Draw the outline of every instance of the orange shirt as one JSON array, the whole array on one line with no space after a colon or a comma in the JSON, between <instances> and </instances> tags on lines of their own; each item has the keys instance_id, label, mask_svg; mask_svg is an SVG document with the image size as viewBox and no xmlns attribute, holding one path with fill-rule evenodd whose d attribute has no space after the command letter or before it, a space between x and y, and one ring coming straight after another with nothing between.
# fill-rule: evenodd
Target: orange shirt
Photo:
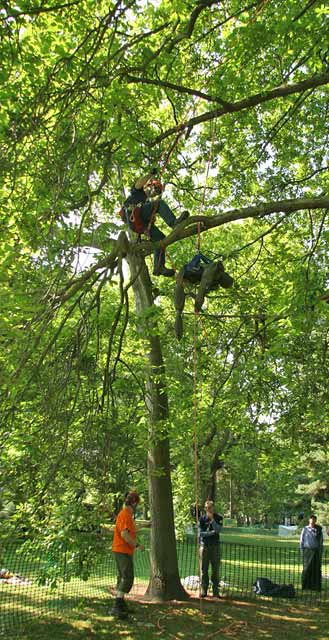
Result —
<instances>
[{"instance_id":1,"label":"orange shirt","mask_svg":"<svg viewBox=\"0 0 329 640\"><path fill-rule=\"evenodd\" d=\"M123 508L118 514L115 526L112 547L112 551L119 553L132 554L134 553L135 548L130 545L122 538L121 533L122 531L127 530L133 539L136 541L136 532L135 523L132 514L128 508Z\"/></svg>"}]
</instances>

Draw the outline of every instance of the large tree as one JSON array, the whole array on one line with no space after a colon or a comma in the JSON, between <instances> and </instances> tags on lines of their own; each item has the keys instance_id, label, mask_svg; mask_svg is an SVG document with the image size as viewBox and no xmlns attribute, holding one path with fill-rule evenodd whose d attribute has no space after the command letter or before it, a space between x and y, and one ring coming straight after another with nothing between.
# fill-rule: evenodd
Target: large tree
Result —
<instances>
[{"instance_id":1,"label":"large tree","mask_svg":"<svg viewBox=\"0 0 329 640\"><path fill-rule=\"evenodd\" d=\"M3 410L6 439L23 407L26 414L47 375L46 395L54 398L54 380L59 383L58 355L65 356L66 411L59 412L59 400L52 406L62 443L43 485L44 493L67 455L71 421L83 412L82 392L91 394L90 406L98 409L93 428L104 436L103 479L108 479L110 424L117 425L121 383L130 367L121 357L127 327L143 327L149 358L145 367L138 363L138 375L149 420L148 460L150 499L153 523L151 592L167 597L182 596L176 561L170 473L170 387L166 384L165 369L173 355L166 331L167 297L173 285L161 282L161 301L156 304L145 260L154 248L147 240L138 244L121 234L117 213L124 190L138 174L158 164L168 185L167 197L175 211L181 206L190 210L191 217L164 240L176 263L183 264L194 250L193 237L199 234L216 255L225 256L238 285L230 303L242 322L233 320L224 342L217 341L209 351L215 370L222 368L221 389L229 380L243 392L241 363L254 339L264 343L274 326L289 326L288 291L279 290L277 274L292 266L295 250L306 263L305 279L292 284L310 292L306 300L294 295L294 305L313 307L325 281L323 263L327 247L327 148L328 83L327 8L319 2L257 1L242 6L238 0L187 2L110 2L86 0L44 4L20 1L1 9L2 99L1 129L2 167L2 296L6 313L2 331L6 339L1 356L10 384L4 377ZM222 453L217 442L221 407L216 385L209 385L209 403L217 422L204 415L208 431L203 442L213 445L214 465ZM267 235L281 239L274 264L264 257ZM221 432L222 448L240 439L228 423ZM99 309L111 295L111 322L99 325ZM132 313L129 304L130 287L134 289L137 317ZM95 352L98 383L88 374ZM264 269L263 288L255 284L257 267ZM185 361L191 398L192 359ZM83 247L97 248L87 261L83 256ZM68 327L73 329L69 350L64 337ZM71 391L72 370L77 371L75 393ZM40 432L45 421L45 406L40 413ZM132 269L125 280L125 259ZM248 323L253 322L253 331L244 336Z\"/></svg>"}]
</instances>

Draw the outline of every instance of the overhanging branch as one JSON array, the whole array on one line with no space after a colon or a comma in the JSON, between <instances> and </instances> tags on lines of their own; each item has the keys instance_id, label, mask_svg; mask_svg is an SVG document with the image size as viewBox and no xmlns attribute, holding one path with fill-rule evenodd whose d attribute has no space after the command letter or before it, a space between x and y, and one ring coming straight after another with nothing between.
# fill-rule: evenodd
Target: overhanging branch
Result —
<instances>
[{"instance_id":1,"label":"overhanging branch","mask_svg":"<svg viewBox=\"0 0 329 640\"><path fill-rule=\"evenodd\" d=\"M158 136L152 141L151 146L159 144L164 139L185 129L191 129L197 125L220 117L228 113L235 113L281 97L285 97L297 93L301 93L309 89L314 89L329 83L329 73L315 75L297 83L277 86L270 90L253 95L234 103L229 103L224 107L212 110L190 119L174 127L168 129Z\"/></svg>"},{"instance_id":2,"label":"overhanging branch","mask_svg":"<svg viewBox=\"0 0 329 640\"><path fill-rule=\"evenodd\" d=\"M239 209L235 209L213 216L194 216L189 218L183 223L169 234L161 243L164 248L184 238L190 237L198 233L198 223L200 223L200 231L201 233L228 223L249 218L262 218L275 213L285 213L287 214L299 211L311 209L325 209L329 208L329 195L317 198L304 198L270 202ZM156 244L148 242L144 242L134 245L135 253L141 253L145 256L151 254Z\"/></svg>"},{"instance_id":3,"label":"overhanging branch","mask_svg":"<svg viewBox=\"0 0 329 640\"><path fill-rule=\"evenodd\" d=\"M329 195L316 198L303 198L263 203L258 205L229 210L214 216L192 216L175 229L161 242L161 246L166 247L185 238L198 234L198 223L200 223L200 232L203 233L211 229L236 221L251 218L263 218L274 213L290 214L299 211L306 210L329 209ZM119 238L125 238L125 247L118 248L118 241L110 240L111 252L96 263L79 277L70 281L62 291L57 294L58 299L62 302L70 298L77 293L97 270L107 268L114 268L119 252L124 256L129 253L146 256L151 254L156 246L160 246L160 243L153 243L149 241L143 241L139 243L129 242L127 238L123 232ZM85 246L89 246L87 241Z\"/></svg>"}]
</instances>

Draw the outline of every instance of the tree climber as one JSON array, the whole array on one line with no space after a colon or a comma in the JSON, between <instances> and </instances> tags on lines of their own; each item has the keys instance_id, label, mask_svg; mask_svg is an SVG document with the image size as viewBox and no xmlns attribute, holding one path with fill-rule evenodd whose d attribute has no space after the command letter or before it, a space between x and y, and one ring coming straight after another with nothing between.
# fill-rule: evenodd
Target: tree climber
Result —
<instances>
[{"instance_id":1,"label":"tree climber","mask_svg":"<svg viewBox=\"0 0 329 640\"><path fill-rule=\"evenodd\" d=\"M204 300L204 298L210 290L213 290L220 286L226 289L233 287L233 279L229 274L225 272L223 263L219 260L215 262L206 257L200 251L178 272L174 294L174 303L176 311L175 331L177 339L180 340L183 334L183 329L182 314L185 303L185 290L184 285L187 283L195 284L200 282L195 298L195 311L200 313Z\"/></svg>"},{"instance_id":2,"label":"tree climber","mask_svg":"<svg viewBox=\"0 0 329 640\"><path fill-rule=\"evenodd\" d=\"M160 198L164 188L160 181L154 177L157 175L157 169L152 169L151 173L144 177L138 179L131 189L130 194L124 203L120 213L122 218L134 232L139 234L143 233L149 237L152 242L159 242L166 237L161 230L156 227L154 223L157 212L160 216L169 227L174 228L189 216L189 211L184 211L177 219L166 202ZM153 274L169 277L174 276L175 272L173 269L168 269L165 265L165 249L162 247L154 249L154 259Z\"/></svg>"}]
</instances>

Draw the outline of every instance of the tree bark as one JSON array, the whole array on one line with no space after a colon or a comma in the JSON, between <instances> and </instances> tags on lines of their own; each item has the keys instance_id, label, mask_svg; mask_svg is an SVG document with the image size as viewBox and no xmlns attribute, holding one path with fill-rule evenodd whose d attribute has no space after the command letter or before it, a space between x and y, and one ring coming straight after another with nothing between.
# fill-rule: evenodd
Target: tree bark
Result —
<instances>
[{"instance_id":1,"label":"tree bark","mask_svg":"<svg viewBox=\"0 0 329 640\"><path fill-rule=\"evenodd\" d=\"M154 317L145 314L145 310L150 309L154 303L151 282L144 258L130 252L127 257L132 277L134 281L133 288L137 313L141 318L141 327L148 350L148 362L146 370L146 400L149 417L148 474L151 522L151 572L150 581L146 592L152 599L163 600L177 599L184 600L189 597L181 585L178 566L174 523L172 489L170 469L170 449L168 433L168 424L169 412L167 391L165 377L165 368L162 355L161 343L157 330L157 323Z\"/></svg>"},{"instance_id":2,"label":"tree bark","mask_svg":"<svg viewBox=\"0 0 329 640\"><path fill-rule=\"evenodd\" d=\"M204 471L202 479L202 504L207 498L215 502L216 502L217 496L217 472L224 467L224 459L228 452L237 442L237 438L234 436L229 428L225 428L221 431L217 424L213 423L212 427L209 434L201 444L200 447L202 454L203 465ZM214 452L210 444L216 439L218 445Z\"/></svg>"},{"instance_id":3,"label":"tree bark","mask_svg":"<svg viewBox=\"0 0 329 640\"><path fill-rule=\"evenodd\" d=\"M216 503L217 493L217 472L223 468L224 464L220 457L222 452L223 454L225 449L222 451L216 451L213 455L210 462L210 466L209 473L206 478L204 482L203 487L202 498L203 502L208 499Z\"/></svg>"}]
</instances>

